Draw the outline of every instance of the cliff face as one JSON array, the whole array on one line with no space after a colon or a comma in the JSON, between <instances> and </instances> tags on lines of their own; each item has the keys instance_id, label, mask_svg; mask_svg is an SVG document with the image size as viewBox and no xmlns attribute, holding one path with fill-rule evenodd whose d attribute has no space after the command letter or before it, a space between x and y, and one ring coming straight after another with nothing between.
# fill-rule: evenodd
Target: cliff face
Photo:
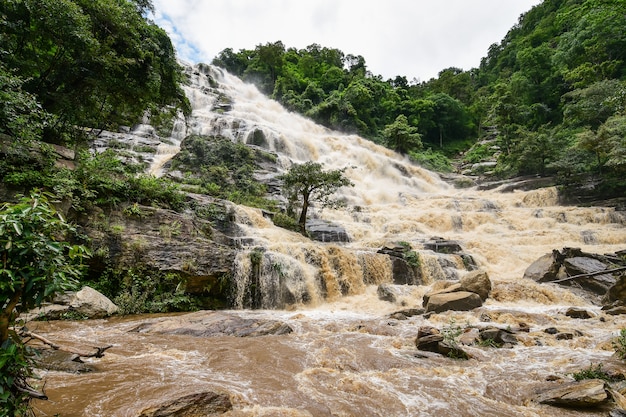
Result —
<instances>
[{"instance_id":1,"label":"cliff face","mask_svg":"<svg viewBox=\"0 0 626 417\"><path fill-rule=\"evenodd\" d=\"M85 234L89 237L94 255L90 267L90 279L102 280L102 276L114 274L120 277L118 284L132 286L127 281L131 271L139 271L142 280L150 285L151 276L166 276L173 288L200 300L200 307L217 307L228 305L229 281L235 255L235 240L225 234L233 225L228 221L225 203L217 203L204 196L189 196L190 200L195 201L197 207L213 207L214 218L197 214L202 210L190 210L179 212L135 204L124 208L105 211L98 209L77 219ZM152 286L161 285L155 281ZM112 288L113 292L119 288Z\"/></svg>"}]
</instances>

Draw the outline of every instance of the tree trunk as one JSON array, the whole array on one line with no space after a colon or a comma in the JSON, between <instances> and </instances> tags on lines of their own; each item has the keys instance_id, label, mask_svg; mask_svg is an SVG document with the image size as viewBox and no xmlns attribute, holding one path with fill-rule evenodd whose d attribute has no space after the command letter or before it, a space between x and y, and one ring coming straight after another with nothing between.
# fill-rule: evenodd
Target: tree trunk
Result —
<instances>
[{"instance_id":1,"label":"tree trunk","mask_svg":"<svg viewBox=\"0 0 626 417\"><path fill-rule=\"evenodd\" d=\"M21 291L17 291L9 301L5 308L0 313L0 346L9 338L9 328L11 320L11 316L13 312L21 297Z\"/></svg>"},{"instance_id":2,"label":"tree trunk","mask_svg":"<svg viewBox=\"0 0 626 417\"><path fill-rule=\"evenodd\" d=\"M306 230L306 221L309 204L309 194L304 194L303 199L302 210L300 215L299 222L300 233L305 236L307 235Z\"/></svg>"}]
</instances>

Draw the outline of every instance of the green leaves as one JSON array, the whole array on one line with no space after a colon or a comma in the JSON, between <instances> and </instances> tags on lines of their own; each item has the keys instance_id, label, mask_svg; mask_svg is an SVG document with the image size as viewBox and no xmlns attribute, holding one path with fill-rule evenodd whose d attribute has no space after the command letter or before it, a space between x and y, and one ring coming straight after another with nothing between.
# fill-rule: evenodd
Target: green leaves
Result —
<instances>
[{"instance_id":1,"label":"green leaves","mask_svg":"<svg viewBox=\"0 0 626 417\"><path fill-rule=\"evenodd\" d=\"M150 1L76 0L23 0L3 3L0 12L0 42L7 71L15 71L20 79L4 78L4 83L13 83L9 94L23 107L32 107L32 98L42 105L42 109L56 116L55 135L62 127L78 135L77 127L116 127L121 124L130 125L135 124L147 109L153 110L170 105L180 108L186 114L190 112L190 106L180 85L184 75L176 60L175 52L167 33L141 14L152 7ZM27 129L27 118L36 119L18 107L14 115L10 115L10 133L18 135L18 129ZM15 90L21 80L28 80L21 83L25 94ZM0 67L0 87L2 87L4 71ZM3 117L3 110L0 104L0 123Z\"/></svg>"},{"instance_id":2,"label":"green leaves","mask_svg":"<svg viewBox=\"0 0 626 417\"><path fill-rule=\"evenodd\" d=\"M290 206L289 210L293 210L293 206L300 204L301 208L299 223L301 233L306 235L306 218L308 209L311 202L315 201L319 202L322 207L337 207L340 203L331 196L340 188L354 185L344 174L347 168L327 171L323 171L323 164L309 161L302 164L295 164L284 174L278 178L283 181L283 193L288 199Z\"/></svg>"},{"instance_id":3,"label":"green leaves","mask_svg":"<svg viewBox=\"0 0 626 417\"><path fill-rule=\"evenodd\" d=\"M45 297L61 289L69 288L75 284L81 272L81 261L90 255L86 248L70 244L59 239L67 236L75 230L61 218L49 201L50 195L36 192L14 204L5 203L0 209L0 258L0 274L2 281L0 288L0 319L0 343L8 339L9 318L18 304L21 311L38 306Z\"/></svg>"}]
</instances>

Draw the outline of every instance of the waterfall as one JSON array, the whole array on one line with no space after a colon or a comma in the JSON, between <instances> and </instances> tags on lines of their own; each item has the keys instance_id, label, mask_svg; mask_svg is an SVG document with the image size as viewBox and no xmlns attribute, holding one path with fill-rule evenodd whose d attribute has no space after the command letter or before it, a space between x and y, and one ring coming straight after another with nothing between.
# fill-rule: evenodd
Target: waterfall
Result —
<instances>
[{"instance_id":1,"label":"waterfall","mask_svg":"<svg viewBox=\"0 0 626 417\"><path fill-rule=\"evenodd\" d=\"M188 68L191 82L185 89L194 109L190 119L171 135L179 141L189 134L218 135L276 152L279 172L300 161L315 160L331 168L355 167L346 171L356 186L338 191L347 206L336 210L313 210L316 217L343 227L352 240L342 244L317 242L276 226L261 210L233 204L232 211L240 244L233 265L233 310L169 315L117 317L80 321L35 321L27 324L33 332L70 346L113 346L102 359L89 358L96 371L77 374L45 370L46 393L52 401L36 402L37 414L48 415L111 417L134 416L193 393L227 393L234 408L225 414L241 416L488 416L606 416L607 408L583 411L539 404L530 400L542 383L562 384L574 373L602 363L616 375L624 363L612 356L611 339L626 326L624 316L609 316L570 289L522 278L525 268L542 255L564 247L578 247L590 253L614 253L625 245L626 215L609 207L560 207L556 188L525 191L454 189L435 174L414 165L401 156L361 138L330 131L288 111L231 75L205 64ZM457 276L472 262L487 271L494 285L490 297L480 309L408 317L398 311L420 308L424 293ZM468 346L473 357L469 362L417 352L414 340L420 326L471 332L489 326L519 330L519 344L506 348ZM381 248L411 248L421 285L396 285L403 290L396 303L379 299L376 286L393 282L395 263ZM468 255L435 253L431 248L435 237L456 241ZM144 143L135 133L148 134L155 144L163 141L144 130L108 135L114 140ZM564 313L569 306L582 306L595 316L589 319L570 318ZM293 333L248 337L254 328L287 328ZM163 146L161 172L167 174L167 161L177 149ZM559 339L551 330L557 328L571 337Z\"/></svg>"},{"instance_id":2,"label":"waterfall","mask_svg":"<svg viewBox=\"0 0 626 417\"><path fill-rule=\"evenodd\" d=\"M438 254L422 249L423 243L435 236L458 241L481 267L487 269L495 280L509 280L519 278L527 266L540 256L560 247L583 247L592 252L610 252L623 241L624 215L611 209L559 207L556 188L504 193L499 190L455 189L436 174L411 163L407 158L361 137L332 131L285 109L278 103L265 97L254 87L218 68L201 64L187 68L190 84L185 87L193 109L184 134L223 136L233 141L260 147L276 154L278 172L285 171L291 164L312 161L321 162L326 169L344 169L355 187L339 189L337 196L347 204L341 209L313 210L313 215L344 227L352 242L341 246L343 264L339 263L325 246L274 226L259 210L243 207L236 208L237 221L248 245L238 258L236 305L242 308L255 304L264 308L281 308L291 302L319 303L321 299L331 300L346 294L363 292L367 284L392 281L392 268L379 265L374 272L371 266L365 266L364 259L375 259L376 251L388 243L406 242L421 253L420 275L425 283L458 277L464 270L463 260L448 261ZM254 286L259 293L254 304L244 289L250 282L252 272L243 270L253 246L264 250ZM603 233L590 233L600 225L606 226Z\"/></svg>"}]
</instances>

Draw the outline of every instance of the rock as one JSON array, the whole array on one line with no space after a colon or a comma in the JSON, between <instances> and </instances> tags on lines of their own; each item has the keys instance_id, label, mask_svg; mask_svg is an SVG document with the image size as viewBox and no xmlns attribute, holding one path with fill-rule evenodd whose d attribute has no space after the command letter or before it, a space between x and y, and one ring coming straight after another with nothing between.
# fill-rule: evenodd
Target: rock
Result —
<instances>
[{"instance_id":1,"label":"rock","mask_svg":"<svg viewBox=\"0 0 626 417\"><path fill-rule=\"evenodd\" d=\"M415 344L418 350L438 353L445 356L458 359L468 359L470 356L462 349L453 342L444 341L444 337L436 328L428 326L423 326L418 329L418 334L415 341Z\"/></svg>"},{"instance_id":2,"label":"rock","mask_svg":"<svg viewBox=\"0 0 626 417\"><path fill-rule=\"evenodd\" d=\"M479 295L482 301L485 301L488 297L490 293L492 287L491 282L488 275L486 271L481 271L479 270L470 272L461 278L460 283L460 287L461 291L473 292Z\"/></svg>"},{"instance_id":3,"label":"rock","mask_svg":"<svg viewBox=\"0 0 626 417\"><path fill-rule=\"evenodd\" d=\"M80 314L89 318L100 318L112 315L118 311L118 307L108 298L93 288L85 286L72 297L70 303L70 309Z\"/></svg>"},{"instance_id":4,"label":"rock","mask_svg":"<svg viewBox=\"0 0 626 417\"><path fill-rule=\"evenodd\" d=\"M570 332L560 332L555 335L556 340L571 340L574 338L574 334Z\"/></svg>"},{"instance_id":5,"label":"rock","mask_svg":"<svg viewBox=\"0 0 626 417\"><path fill-rule=\"evenodd\" d=\"M607 269L607 265L600 261L589 257L581 257L565 258L563 265L567 273L567 276L572 276L597 272ZM604 295L618 281L612 275L608 274L604 275L597 275L590 277L583 277L573 280L575 283L579 284L582 288L595 294Z\"/></svg>"},{"instance_id":6,"label":"rock","mask_svg":"<svg viewBox=\"0 0 626 417\"><path fill-rule=\"evenodd\" d=\"M463 291L457 292L436 294L429 297L428 303L426 306L426 312L433 312L438 313L449 310L462 311L467 311L482 306L482 301L479 295L474 293Z\"/></svg>"},{"instance_id":7,"label":"rock","mask_svg":"<svg viewBox=\"0 0 626 417\"><path fill-rule=\"evenodd\" d=\"M395 288L389 284L384 283L378 286L377 291L378 298L383 301L386 301L394 303L397 301L397 294Z\"/></svg>"},{"instance_id":8,"label":"rock","mask_svg":"<svg viewBox=\"0 0 626 417\"><path fill-rule=\"evenodd\" d=\"M70 310L69 305L51 304L45 304L38 308L29 311L20 315L20 318L24 320L25 322L35 320L57 320L61 318L66 313Z\"/></svg>"},{"instance_id":9,"label":"rock","mask_svg":"<svg viewBox=\"0 0 626 417\"><path fill-rule=\"evenodd\" d=\"M516 336L510 331L494 327L490 327L480 330L479 334L481 341L493 341L496 345L500 346L506 344L512 344L514 345L518 343Z\"/></svg>"},{"instance_id":10,"label":"rock","mask_svg":"<svg viewBox=\"0 0 626 417\"><path fill-rule=\"evenodd\" d=\"M60 350L46 349L38 349L37 354L33 356L37 368L55 371L71 373L84 373L93 371L96 369L91 365L76 360L77 355Z\"/></svg>"},{"instance_id":11,"label":"rock","mask_svg":"<svg viewBox=\"0 0 626 417\"><path fill-rule=\"evenodd\" d=\"M388 316L390 318L394 318L400 320L405 320L410 317L412 317L418 315L423 315L425 311L423 308L411 308L413 309L408 309L399 311L392 313Z\"/></svg>"},{"instance_id":12,"label":"rock","mask_svg":"<svg viewBox=\"0 0 626 417\"><path fill-rule=\"evenodd\" d=\"M603 306L607 306L617 302L623 306L626 301L626 274L623 274L618 277L616 281L607 291L602 300ZM611 306L616 308L616 305Z\"/></svg>"},{"instance_id":13,"label":"rock","mask_svg":"<svg viewBox=\"0 0 626 417\"><path fill-rule=\"evenodd\" d=\"M282 335L292 333L293 329L288 325L282 322L274 320L266 320L248 319L229 314L225 312L213 311L201 311L177 316L146 322L132 330L141 333L145 332L161 334L188 335L199 337L224 336L249 337L256 337L268 335Z\"/></svg>"},{"instance_id":14,"label":"rock","mask_svg":"<svg viewBox=\"0 0 626 417\"><path fill-rule=\"evenodd\" d=\"M605 302L610 302L616 300L626 292L626 283L618 284L618 279L610 273L602 274L603 271L611 269L616 265L623 265L624 261L616 254L607 254L603 255L586 253L577 248L563 248L562 252L555 250L550 254L545 255L537 260L526 269L524 277L540 282L547 282L556 281L561 285L569 286L580 290L590 297L605 296ZM613 292L609 295L611 288Z\"/></svg>"},{"instance_id":15,"label":"rock","mask_svg":"<svg viewBox=\"0 0 626 417\"><path fill-rule=\"evenodd\" d=\"M470 328L468 329L467 329L459 336L458 341L461 345L472 346L470 345L475 345L479 340L479 330L476 328Z\"/></svg>"},{"instance_id":16,"label":"rock","mask_svg":"<svg viewBox=\"0 0 626 417\"><path fill-rule=\"evenodd\" d=\"M541 257L531 264L524 272L523 278L530 279L537 282L547 282L555 280L559 270L559 265L555 263L555 259L553 254L546 254Z\"/></svg>"},{"instance_id":17,"label":"rock","mask_svg":"<svg viewBox=\"0 0 626 417\"><path fill-rule=\"evenodd\" d=\"M444 356L446 356L455 359L469 359L470 355L458 346L456 344L452 344L444 341L438 343L438 350L437 352Z\"/></svg>"},{"instance_id":18,"label":"rock","mask_svg":"<svg viewBox=\"0 0 626 417\"><path fill-rule=\"evenodd\" d=\"M606 403L609 397L606 391L606 386L605 381L598 379L590 379L574 382L561 384L557 386L551 385L550 387L540 390L535 397L535 401L544 404L571 407L593 407Z\"/></svg>"},{"instance_id":19,"label":"rock","mask_svg":"<svg viewBox=\"0 0 626 417\"><path fill-rule=\"evenodd\" d=\"M402 299L410 296L413 291L414 287L409 286L405 285L397 285L386 283L378 285L377 292L379 300L387 301L393 303L400 303Z\"/></svg>"},{"instance_id":20,"label":"rock","mask_svg":"<svg viewBox=\"0 0 626 417\"><path fill-rule=\"evenodd\" d=\"M311 219L307 221L306 227L308 233L313 240L324 242L350 242L350 238L347 232L343 227L328 221L316 219Z\"/></svg>"},{"instance_id":21,"label":"rock","mask_svg":"<svg viewBox=\"0 0 626 417\"><path fill-rule=\"evenodd\" d=\"M209 391L201 393L191 394L163 404L143 410L137 417L204 417L212 415L222 414L232 410L232 404L228 395Z\"/></svg>"},{"instance_id":22,"label":"rock","mask_svg":"<svg viewBox=\"0 0 626 417\"><path fill-rule=\"evenodd\" d=\"M21 316L26 321L42 319L53 320L61 319L69 313L75 313L83 318L94 319L106 317L117 313L118 308L110 299L91 287L86 286L77 292L66 292L56 295L53 299L53 304L46 304L36 309L31 310Z\"/></svg>"},{"instance_id":23,"label":"rock","mask_svg":"<svg viewBox=\"0 0 626 417\"><path fill-rule=\"evenodd\" d=\"M545 329L544 328L544 332L548 334L554 335L558 333L559 333L558 329L554 327L550 327Z\"/></svg>"},{"instance_id":24,"label":"rock","mask_svg":"<svg viewBox=\"0 0 626 417\"><path fill-rule=\"evenodd\" d=\"M461 284L448 281L441 281L436 284L440 285L433 285L433 288L441 287L425 294L424 293L423 300L423 305L427 305L431 297L435 295L451 293L461 291Z\"/></svg>"},{"instance_id":25,"label":"rock","mask_svg":"<svg viewBox=\"0 0 626 417\"><path fill-rule=\"evenodd\" d=\"M565 314L565 315L572 318L581 319L589 319L595 316L591 313L585 309L573 307L569 307Z\"/></svg>"},{"instance_id":26,"label":"rock","mask_svg":"<svg viewBox=\"0 0 626 417\"><path fill-rule=\"evenodd\" d=\"M626 314L626 306L615 306L617 307L612 307L605 310L603 309L606 314L613 315L619 315Z\"/></svg>"},{"instance_id":27,"label":"rock","mask_svg":"<svg viewBox=\"0 0 626 417\"><path fill-rule=\"evenodd\" d=\"M409 252L410 248L400 245L388 244L379 249L377 253L388 255L392 263L392 275L394 284L403 285L422 285L421 277L418 269L413 267L406 261L405 254Z\"/></svg>"},{"instance_id":28,"label":"rock","mask_svg":"<svg viewBox=\"0 0 626 417\"><path fill-rule=\"evenodd\" d=\"M424 249L433 251L439 253L450 254L455 253L462 252L462 248L458 242L441 238L435 237L430 241L424 243Z\"/></svg>"}]
</instances>

